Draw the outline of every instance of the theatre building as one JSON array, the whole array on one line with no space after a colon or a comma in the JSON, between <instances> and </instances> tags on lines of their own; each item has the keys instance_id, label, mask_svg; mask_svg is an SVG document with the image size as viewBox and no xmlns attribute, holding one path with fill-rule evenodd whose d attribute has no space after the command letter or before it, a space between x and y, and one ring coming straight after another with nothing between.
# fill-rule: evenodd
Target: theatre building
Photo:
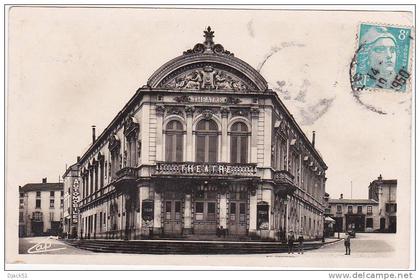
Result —
<instances>
[{"instance_id":1,"label":"theatre building","mask_svg":"<svg viewBox=\"0 0 420 280\"><path fill-rule=\"evenodd\" d=\"M315 134L310 142L275 92L269 89L265 80L256 70L213 41L213 31L209 28L203 32L205 40L160 67L135 94L101 134L96 138L77 163L80 170L79 235L83 238L103 238L132 239L168 237L203 238L215 239L221 234L234 239L256 238L277 240L285 238L291 230L297 235L301 230L306 238L321 237L323 232L324 197L327 166L315 148Z\"/></svg>"}]
</instances>

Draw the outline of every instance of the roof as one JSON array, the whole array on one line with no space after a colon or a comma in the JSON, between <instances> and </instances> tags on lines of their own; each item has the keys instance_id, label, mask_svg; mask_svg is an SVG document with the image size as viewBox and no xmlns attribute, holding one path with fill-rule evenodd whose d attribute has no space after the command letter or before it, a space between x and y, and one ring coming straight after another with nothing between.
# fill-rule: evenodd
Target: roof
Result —
<instances>
[{"instance_id":1,"label":"roof","mask_svg":"<svg viewBox=\"0 0 420 280\"><path fill-rule=\"evenodd\" d=\"M378 204L378 202L372 199L330 199L329 202L329 204Z\"/></svg>"},{"instance_id":2,"label":"roof","mask_svg":"<svg viewBox=\"0 0 420 280\"><path fill-rule=\"evenodd\" d=\"M64 188L63 183L27 183L29 184L25 184L22 188L21 186L20 191L26 192L35 191L44 191L63 190Z\"/></svg>"}]
</instances>

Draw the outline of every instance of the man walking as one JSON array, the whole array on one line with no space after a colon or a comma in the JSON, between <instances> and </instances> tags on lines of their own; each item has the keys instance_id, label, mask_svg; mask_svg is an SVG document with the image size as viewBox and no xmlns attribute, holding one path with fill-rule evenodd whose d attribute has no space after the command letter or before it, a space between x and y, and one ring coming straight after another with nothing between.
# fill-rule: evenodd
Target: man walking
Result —
<instances>
[{"instance_id":1,"label":"man walking","mask_svg":"<svg viewBox=\"0 0 420 280\"><path fill-rule=\"evenodd\" d=\"M303 254L303 243L304 239L302 233L303 232L301 232L298 238L298 254Z\"/></svg>"},{"instance_id":2,"label":"man walking","mask_svg":"<svg viewBox=\"0 0 420 280\"><path fill-rule=\"evenodd\" d=\"M350 255L351 250L350 247L350 236L347 232L346 235L344 243L346 250L345 256L346 255Z\"/></svg>"},{"instance_id":3,"label":"man walking","mask_svg":"<svg viewBox=\"0 0 420 280\"><path fill-rule=\"evenodd\" d=\"M294 247L294 241L295 241L293 232L290 232L290 234L288 238L288 254L292 253L293 254L294 254L294 250L293 245Z\"/></svg>"}]
</instances>

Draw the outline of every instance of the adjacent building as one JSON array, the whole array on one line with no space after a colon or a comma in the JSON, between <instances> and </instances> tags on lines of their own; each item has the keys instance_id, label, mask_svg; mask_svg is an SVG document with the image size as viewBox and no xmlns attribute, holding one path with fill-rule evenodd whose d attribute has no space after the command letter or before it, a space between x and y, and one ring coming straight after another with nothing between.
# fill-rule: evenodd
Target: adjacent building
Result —
<instances>
[{"instance_id":1,"label":"adjacent building","mask_svg":"<svg viewBox=\"0 0 420 280\"><path fill-rule=\"evenodd\" d=\"M342 195L341 195L340 199L329 199L329 214L335 221L335 231L342 232L353 229L359 232L371 232L379 227L379 222L378 218L379 213L378 206L378 202L374 200L370 199L344 199Z\"/></svg>"},{"instance_id":2,"label":"adjacent building","mask_svg":"<svg viewBox=\"0 0 420 280\"><path fill-rule=\"evenodd\" d=\"M78 161L80 192L78 233L81 238L105 238L130 239L190 236L200 236L212 239L221 233L240 238L285 239L292 230L296 234L302 232L307 239L321 237L323 233L324 199L327 166L315 147L315 132L310 142L275 92L268 88L267 83L260 73L219 44L213 41L214 33L209 27L204 33L205 40L160 67L135 94L101 134L97 138L93 137L93 143Z\"/></svg>"},{"instance_id":3,"label":"adjacent building","mask_svg":"<svg viewBox=\"0 0 420 280\"><path fill-rule=\"evenodd\" d=\"M383 180L381 174L377 179L371 182L368 188L369 192L368 199L345 199L342 194L340 199L328 199L328 206L325 214L335 220L335 231L342 232L351 229L361 232L387 232L396 233L396 217L397 205L396 200L397 180Z\"/></svg>"},{"instance_id":4,"label":"adjacent building","mask_svg":"<svg viewBox=\"0 0 420 280\"><path fill-rule=\"evenodd\" d=\"M19 188L19 237L49 235L58 235L61 230L62 209L63 209L64 198L63 183L48 183L47 178L43 178L41 183L30 183Z\"/></svg>"},{"instance_id":5,"label":"adjacent building","mask_svg":"<svg viewBox=\"0 0 420 280\"><path fill-rule=\"evenodd\" d=\"M65 237L72 238L76 238L77 236L78 218L79 220L78 213L79 215L78 207L80 195L80 191L79 172L78 164L76 163L69 167L65 172L63 176L64 194L63 220L63 232Z\"/></svg>"},{"instance_id":6,"label":"adjacent building","mask_svg":"<svg viewBox=\"0 0 420 280\"><path fill-rule=\"evenodd\" d=\"M373 199L378 201L379 213L379 230L387 232L396 232L397 228L397 180L393 179L389 180L384 180L381 174L377 179L371 182L369 186L369 199Z\"/></svg>"}]
</instances>

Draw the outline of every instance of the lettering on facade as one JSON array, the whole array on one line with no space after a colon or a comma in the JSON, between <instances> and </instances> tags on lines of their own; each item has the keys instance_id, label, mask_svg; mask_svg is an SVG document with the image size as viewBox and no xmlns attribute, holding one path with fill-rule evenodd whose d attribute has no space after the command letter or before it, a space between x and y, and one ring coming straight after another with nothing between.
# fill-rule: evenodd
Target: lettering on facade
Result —
<instances>
[{"instance_id":1,"label":"lettering on facade","mask_svg":"<svg viewBox=\"0 0 420 280\"><path fill-rule=\"evenodd\" d=\"M237 104L242 102L243 101L239 98L230 96L226 97L214 96L205 96L189 95L186 95L182 96L178 96L173 99L177 102L181 102L186 103L186 102L199 103L220 104Z\"/></svg>"},{"instance_id":2,"label":"lettering on facade","mask_svg":"<svg viewBox=\"0 0 420 280\"><path fill-rule=\"evenodd\" d=\"M78 219L78 215L79 209L78 209L80 193L79 192L79 183L78 179L75 179L73 183L72 190L72 221L75 225L77 223Z\"/></svg>"},{"instance_id":3,"label":"lettering on facade","mask_svg":"<svg viewBox=\"0 0 420 280\"><path fill-rule=\"evenodd\" d=\"M156 173L162 175L170 175L174 174L183 175L214 175L233 176L237 175L246 176L251 176L256 174L257 170L256 165L248 164L223 164L189 163L166 163L158 162L156 166Z\"/></svg>"}]
</instances>

